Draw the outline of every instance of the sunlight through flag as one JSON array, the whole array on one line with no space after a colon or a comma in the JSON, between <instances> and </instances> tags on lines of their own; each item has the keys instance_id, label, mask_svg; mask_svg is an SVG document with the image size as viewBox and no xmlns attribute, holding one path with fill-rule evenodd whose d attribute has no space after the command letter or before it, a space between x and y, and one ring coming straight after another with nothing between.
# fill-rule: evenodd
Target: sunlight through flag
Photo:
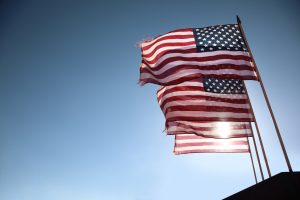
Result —
<instances>
[{"instance_id":1,"label":"sunlight through flag","mask_svg":"<svg viewBox=\"0 0 300 200\"><path fill-rule=\"evenodd\" d=\"M177 156L178 154L199 153L247 153L249 152L248 137L236 138L219 139L213 138L207 138L193 134L182 134L180 135L175 135L175 139L174 152Z\"/></svg>"},{"instance_id":2,"label":"sunlight through flag","mask_svg":"<svg viewBox=\"0 0 300 200\"><path fill-rule=\"evenodd\" d=\"M166 119L166 123L179 121L198 122L215 122L219 121L236 122L252 122L254 119L242 81L235 79L198 78L194 80L184 82L176 85L168 86L164 86L159 89L157 93L157 99Z\"/></svg>"},{"instance_id":3,"label":"sunlight through flag","mask_svg":"<svg viewBox=\"0 0 300 200\"><path fill-rule=\"evenodd\" d=\"M246 137L250 137L252 136L251 125L249 122L206 122L184 121L173 121L175 122L170 122L166 123L166 132L168 135L187 134L194 134L205 137L220 138L225 138Z\"/></svg>"}]
</instances>

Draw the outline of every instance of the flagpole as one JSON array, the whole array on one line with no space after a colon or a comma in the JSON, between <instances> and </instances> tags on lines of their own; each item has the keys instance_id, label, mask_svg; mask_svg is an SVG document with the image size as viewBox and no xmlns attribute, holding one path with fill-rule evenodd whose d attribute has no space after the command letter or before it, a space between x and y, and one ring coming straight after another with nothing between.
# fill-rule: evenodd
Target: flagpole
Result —
<instances>
[{"instance_id":1,"label":"flagpole","mask_svg":"<svg viewBox=\"0 0 300 200\"><path fill-rule=\"evenodd\" d=\"M288 156L286 150L283 140L281 136L280 131L278 127L277 122L276 120L270 104L267 94L262 81L258 68L256 64L250 48L248 43L242 26L241 21L237 15L237 21L239 28L241 32L247 48L250 55L252 59L256 71L258 78L259 83L260 81L260 85L264 95L268 108L272 118L272 120L276 130L277 136L279 140L286 162L289 172L293 172Z\"/></svg>"},{"instance_id":2,"label":"flagpole","mask_svg":"<svg viewBox=\"0 0 300 200\"><path fill-rule=\"evenodd\" d=\"M251 160L253 171L255 179L256 185L258 183L257 178L257 177L254 164L253 159L252 153L250 145L248 138L247 136L247 141L249 149L249 152Z\"/></svg>"},{"instance_id":3,"label":"flagpole","mask_svg":"<svg viewBox=\"0 0 300 200\"><path fill-rule=\"evenodd\" d=\"M262 179L263 181L264 179L264 175L262 169L260 158L258 151L256 140L254 136L253 127L252 129L252 125L250 122L251 133L252 131L253 137L252 135L254 145L255 153L256 151L256 156L258 161L260 172Z\"/></svg>"},{"instance_id":4,"label":"flagpole","mask_svg":"<svg viewBox=\"0 0 300 200\"><path fill-rule=\"evenodd\" d=\"M257 134L260 142L260 144L262 151L266 166L268 173L270 179L271 175L271 174L267 158L264 147L261 136L257 122L253 109L248 93L247 88L244 82L245 88L245 89L247 97L250 107L250 109L253 115L255 125ZM252 126L251 127L252 129Z\"/></svg>"}]
</instances>

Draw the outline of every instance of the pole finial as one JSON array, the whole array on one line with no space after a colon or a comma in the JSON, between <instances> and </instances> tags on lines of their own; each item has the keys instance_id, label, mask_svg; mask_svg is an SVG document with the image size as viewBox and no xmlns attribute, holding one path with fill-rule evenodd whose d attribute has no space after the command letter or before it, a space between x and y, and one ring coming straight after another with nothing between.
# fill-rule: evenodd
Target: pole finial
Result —
<instances>
[{"instance_id":1,"label":"pole finial","mask_svg":"<svg viewBox=\"0 0 300 200\"><path fill-rule=\"evenodd\" d=\"M241 21L238 15L236 15L238 25L239 24L241 24Z\"/></svg>"}]
</instances>

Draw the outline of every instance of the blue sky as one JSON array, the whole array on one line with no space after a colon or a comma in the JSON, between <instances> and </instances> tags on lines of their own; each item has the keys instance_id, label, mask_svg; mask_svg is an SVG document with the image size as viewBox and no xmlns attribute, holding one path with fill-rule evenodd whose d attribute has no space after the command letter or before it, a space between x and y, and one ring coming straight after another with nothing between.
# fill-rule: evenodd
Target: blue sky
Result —
<instances>
[{"instance_id":1,"label":"blue sky","mask_svg":"<svg viewBox=\"0 0 300 200\"><path fill-rule=\"evenodd\" d=\"M236 13L240 16L251 48L260 71L284 140L291 163L295 171L300 171L299 103L298 76L300 72L298 63L300 40L299 10L300 4L295 1L131 1L80 1L1 1L0 6L0 180L0 200L77 200L81 199L98 200L103 199L107 200L212 199L221 199L255 183L248 154L197 154L176 156L172 153L174 140L163 133L164 119L156 100L155 92L158 87L151 84L141 87L137 84L139 76L140 50L136 43L145 38L150 38L177 28L206 26L219 24L234 23ZM247 84L261 130L272 174L287 170L271 120L259 86L257 82L248 81Z\"/></svg>"}]
</instances>

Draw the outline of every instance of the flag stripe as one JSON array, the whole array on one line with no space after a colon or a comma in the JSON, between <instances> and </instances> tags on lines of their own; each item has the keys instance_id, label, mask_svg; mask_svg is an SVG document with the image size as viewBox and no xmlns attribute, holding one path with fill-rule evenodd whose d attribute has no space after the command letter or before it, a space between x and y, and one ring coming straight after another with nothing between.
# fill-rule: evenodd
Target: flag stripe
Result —
<instances>
[{"instance_id":1,"label":"flag stripe","mask_svg":"<svg viewBox=\"0 0 300 200\"><path fill-rule=\"evenodd\" d=\"M146 41L141 44L141 47L144 48L150 45L156 44L154 43L157 42L163 39L168 39L169 36L173 37L180 36L178 37L185 35L191 35L192 29L190 28L186 29L181 29L169 32L169 33L159 36L149 41Z\"/></svg>"},{"instance_id":2,"label":"flag stripe","mask_svg":"<svg viewBox=\"0 0 300 200\"><path fill-rule=\"evenodd\" d=\"M246 137L240 138L219 139L211 138L207 138L200 136L192 134L184 134L182 135L177 135L175 136L175 140L174 153L178 155L179 154L194 153L234 153L234 152L238 153L249 152L249 148L247 139Z\"/></svg>"},{"instance_id":3,"label":"flag stripe","mask_svg":"<svg viewBox=\"0 0 300 200\"><path fill-rule=\"evenodd\" d=\"M192 50L190 49L186 49L187 53L171 53L164 55L158 60L156 60L144 59L143 62L149 66L153 71L157 71L162 69L162 68L166 67L171 63L177 61L195 61L199 62L214 61L227 59L228 60L238 60L251 61L247 52L237 52L225 51L209 52L201 53L201 54L195 52L188 52ZM246 62L247 65L252 66L249 62ZM212 65L215 63L209 63L208 64ZM218 64L217 61L216 64Z\"/></svg>"},{"instance_id":4,"label":"flag stripe","mask_svg":"<svg viewBox=\"0 0 300 200\"><path fill-rule=\"evenodd\" d=\"M170 73L170 75L164 78L157 77L151 74L153 73L142 73L139 75L143 76L143 79L140 79L140 83L144 84L144 83L148 82L155 83L160 83L170 85L178 84L183 82L197 78L201 78L204 74L205 75L213 77L218 78L218 77L225 78L225 77L230 78L245 79L252 80L253 78L250 71L244 70L234 70L230 69L226 70L211 70L191 69L183 69L177 70L176 73Z\"/></svg>"},{"instance_id":5,"label":"flag stripe","mask_svg":"<svg viewBox=\"0 0 300 200\"><path fill-rule=\"evenodd\" d=\"M168 135L187 134L192 134L190 135L186 135L183 137L192 137L194 133L195 134L205 137L220 138L224 138L247 137L252 137L251 124L247 122L208 122L186 121L175 121L173 122L167 122L166 125L166 131Z\"/></svg>"}]
</instances>

